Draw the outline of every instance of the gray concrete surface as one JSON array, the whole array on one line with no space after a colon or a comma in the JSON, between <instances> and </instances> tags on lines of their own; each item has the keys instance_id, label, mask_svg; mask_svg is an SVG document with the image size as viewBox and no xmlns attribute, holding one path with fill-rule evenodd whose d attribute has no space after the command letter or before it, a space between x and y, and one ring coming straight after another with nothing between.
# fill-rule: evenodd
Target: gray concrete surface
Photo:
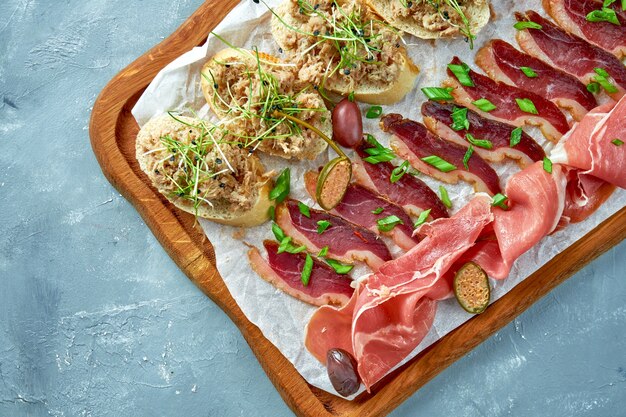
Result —
<instances>
[{"instance_id":1,"label":"gray concrete surface","mask_svg":"<svg viewBox=\"0 0 626 417\"><path fill-rule=\"evenodd\" d=\"M201 0L89 0L1 0L0 11L0 416L292 416L263 372L235 327L212 302L204 297L171 262L132 207L105 181L88 142L88 119L96 95L117 72L172 31L199 6ZM622 244L594 262L462 360L458 361L392 413L393 417L424 416L624 416L626 400L626 244Z\"/></svg>"}]
</instances>

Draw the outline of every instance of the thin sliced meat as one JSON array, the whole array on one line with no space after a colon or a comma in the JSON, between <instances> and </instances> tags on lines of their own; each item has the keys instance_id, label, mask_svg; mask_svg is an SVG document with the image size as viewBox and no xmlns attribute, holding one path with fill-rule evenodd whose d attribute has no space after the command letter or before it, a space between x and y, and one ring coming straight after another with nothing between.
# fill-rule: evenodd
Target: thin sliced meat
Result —
<instances>
[{"instance_id":1,"label":"thin sliced meat","mask_svg":"<svg viewBox=\"0 0 626 417\"><path fill-rule=\"evenodd\" d=\"M353 263L355 260L365 262L371 269L376 270L385 262L392 259L389 250L383 241L374 233L369 230L346 221L340 217L332 215L324 211L309 209L309 218L300 211L297 200L288 200L276 208L276 223L291 237L299 244L305 245L310 252L317 253L324 247L328 247L328 257L347 263ZM319 221L328 221L331 225L322 233L318 233L318 225Z\"/></svg>"},{"instance_id":2,"label":"thin sliced meat","mask_svg":"<svg viewBox=\"0 0 626 417\"><path fill-rule=\"evenodd\" d=\"M328 304L341 306L346 304L352 296L354 290L351 286L350 276L337 274L333 269L319 261L314 259L313 266L308 285L304 287L301 278L306 256L304 253L292 254L285 252L278 254L278 243L267 240L263 242L268 256L268 260L264 259L257 248L249 249L248 257L253 270L265 280L279 289L296 298L313 305L320 306Z\"/></svg>"},{"instance_id":3,"label":"thin sliced meat","mask_svg":"<svg viewBox=\"0 0 626 417\"><path fill-rule=\"evenodd\" d=\"M568 181L566 189L565 208L564 206L563 217L570 223L577 223L583 221L596 211L612 194L616 190L616 186L593 176L585 174L580 171L572 168L567 174Z\"/></svg>"},{"instance_id":4,"label":"thin sliced meat","mask_svg":"<svg viewBox=\"0 0 626 417\"><path fill-rule=\"evenodd\" d=\"M507 42L500 40L492 40L479 50L476 56L476 63L494 80L516 86L524 90L533 92L553 102L560 107L569 110L575 120L579 120L589 111L596 107L597 103L595 98L578 79L562 71L555 69L538 59L519 51ZM534 70L536 77L529 77L521 70L522 66Z\"/></svg>"},{"instance_id":5,"label":"thin sliced meat","mask_svg":"<svg viewBox=\"0 0 626 417\"><path fill-rule=\"evenodd\" d=\"M581 82L588 84L596 75L594 68L601 68L609 73L619 91L610 96L616 100L622 96L626 90L626 67L617 57L606 51L589 43L583 39L564 31L554 24L533 11L528 11L524 14L516 13L517 21L531 21L541 25L543 29L525 29L517 32L517 41L525 52L551 65L577 77Z\"/></svg>"},{"instance_id":6,"label":"thin sliced meat","mask_svg":"<svg viewBox=\"0 0 626 417\"><path fill-rule=\"evenodd\" d=\"M454 88L452 94L457 102L493 119L519 126L526 124L539 127L543 134L548 140L556 142L570 129L565 116L553 102L533 92L524 90L510 85L494 81L486 76L470 70L469 74L475 87L462 86L448 68L448 72L451 77L444 84ZM488 99L496 108L489 112L483 112L472 103L481 99ZM516 99L532 101L538 114L532 114L521 110ZM459 65L463 62L455 56L450 63Z\"/></svg>"},{"instance_id":7,"label":"thin sliced meat","mask_svg":"<svg viewBox=\"0 0 626 417\"><path fill-rule=\"evenodd\" d=\"M421 106L425 125L437 135L449 141L468 146L466 134L471 134L474 138L488 140L493 144L493 149L485 149L477 146L473 149L485 160L499 162L506 158L516 159L523 168L545 157L545 150L530 136L523 131L519 143L513 147L510 146L511 134L516 127L511 125L483 117L471 110L467 110L467 119L470 125L469 130L454 131L451 127L453 123L451 114L457 109L461 108L452 104L427 101Z\"/></svg>"},{"instance_id":8,"label":"thin sliced meat","mask_svg":"<svg viewBox=\"0 0 626 417\"><path fill-rule=\"evenodd\" d=\"M626 143L626 98L623 98L610 110L610 102L591 112L568 134L566 138L553 149L550 157L553 162L562 163L581 170L586 174L594 176L619 187L626 188L626 145L615 144L615 139Z\"/></svg>"},{"instance_id":9,"label":"thin sliced meat","mask_svg":"<svg viewBox=\"0 0 626 417\"><path fill-rule=\"evenodd\" d=\"M543 4L545 9L550 15L563 29L580 37L612 53L620 58L626 57L626 17L624 13L620 13L621 9L620 2L616 2L613 6L619 23L619 25L604 21L596 22L591 22L586 19L587 15L595 10L600 10L603 6L603 0L543 0Z\"/></svg>"},{"instance_id":10,"label":"thin sliced meat","mask_svg":"<svg viewBox=\"0 0 626 417\"><path fill-rule=\"evenodd\" d=\"M501 191L497 174L479 155L473 154L468 163L468 169L464 168L463 160L467 151L466 147L445 140L432 133L422 124L408 119L404 119L398 114L390 114L383 117L381 121L381 129L394 135L391 141L391 145L399 156L407 160L416 169L432 177L448 183L455 184L461 179L474 185L475 190L495 194ZM436 156L454 165L456 169L444 173L421 159L430 156Z\"/></svg>"},{"instance_id":11,"label":"thin sliced meat","mask_svg":"<svg viewBox=\"0 0 626 417\"><path fill-rule=\"evenodd\" d=\"M411 219L402 208L365 188L356 184L351 184L348 188L342 200L331 212L331 213L341 217L350 222L358 225L370 230L375 233L387 235L402 249L406 251L410 249L417 244L418 239L413 237L413 225ZM397 224L394 228L387 232L380 232L377 221L390 216L396 216L401 220L402 224ZM309 172L305 174L305 186L311 197L315 198L315 192L317 180L317 174ZM378 214L373 213L380 208L384 210Z\"/></svg>"},{"instance_id":12,"label":"thin sliced meat","mask_svg":"<svg viewBox=\"0 0 626 417\"><path fill-rule=\"evenodd\" d=\"M406 174L393 184L390 180L394 167L390 162L371 164L362 160L370 155L364 152L365 146L355 149L359 159L353 163L353 172L356 182L364 187L380 194L401 206L409 213L418 217L422 211L430 209L430 218L434 219L442 217L449 217L446 207L432 189L421 180L410 174Z\"/></svg>"}]
</instances>

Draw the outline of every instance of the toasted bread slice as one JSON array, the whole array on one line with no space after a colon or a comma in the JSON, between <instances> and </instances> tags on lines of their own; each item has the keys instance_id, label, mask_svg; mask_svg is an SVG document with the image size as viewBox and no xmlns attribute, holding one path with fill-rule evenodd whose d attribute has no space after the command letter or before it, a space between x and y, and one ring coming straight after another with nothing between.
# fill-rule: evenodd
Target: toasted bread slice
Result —
<instances>
[{"instance_id":1,"label":"toasted bread slice","mask_svg":"<svg viewBox=\"0 0 626 417\"><path fill-rule=\"evenodd\" d=\"M202 91L209 105L213 111L235 135L239 135L245 146L288 159L315 159L327 146L326 142L311 131L298 129L292 122L286 121L281 122L270 114L274 108L281 109L298 118L313 125L329 136L332 134L331 116L321 96L312 87L298 81L296 75L295 66L265 53L240 49L228 48L217 53L202 67Z\"/></svg>"},{"instance_id":2,"label":"toasted bread slice","mask_svg":"<svg viewBox=\"0 0 626 417\"><path fill-rule=\"evenodd\" d=\"M163 115L152 119L138 132L136 143L136 158L155 188L177 207L200 217L224 224L245 227L259 225L267 220L270 206L274 204L268 197L272 186L270 179L258 157L247 150L228 143L231 139L224 131L199 119L178 116Z\"/></svg>"},{"instance_id":3,"label":"toasted bread slice","mask_svg":"<svg viewBox=\"0 0 626 417\"><path fill-rule=\"evenodd\" d=\"M300 4L294 0L287 0L276 8L272 21L272 34L281 48L299 68L298 76L301 80L318 85L325 90L344 95L353 94L358 101L374 104L391 104L400 100L413 88L419 69L409 58L397 32L383 22L360 0L340 0L338 8L332 0L315 1L316 9L300 13ZM361 40L348 33L356 28L362 29ZM349 40L336 42L329 38L346 39L346 33ZM337 47L346 48L342 53ZM346 57L350 61L350 65L346 65ZM367 50L363 45L368 44Z\"/></svg>"},{"instance_id":4,"label":"toasted bread slice","mask_svg":"<svg viewBox=\"0 0 626 417\"><path fill-rule=\"evenodd\" d=\"M441 5L438 11L431 1L421 0L406 1L402 0L366 0L370 7L391 25L403 31L423 39L435 39L445 37L456 37L461 35L459 29L462 22L458 13L443 1L440 1ZM489 22L491 13L488 0L465 0L460 6L470 23L470 31L474 36ZM445 19L446 14L449 18Z\"/></svg>"}]
</instances>

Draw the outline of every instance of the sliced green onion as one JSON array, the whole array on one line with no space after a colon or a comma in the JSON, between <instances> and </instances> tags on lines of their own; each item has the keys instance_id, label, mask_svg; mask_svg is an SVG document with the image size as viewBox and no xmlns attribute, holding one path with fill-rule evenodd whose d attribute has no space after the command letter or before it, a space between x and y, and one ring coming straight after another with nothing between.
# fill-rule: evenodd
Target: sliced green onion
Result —
<instances>
[{"instance_id":1,"label":"sliced green onion","mask_svg":"<svg viewBox=\"0 0 626 417\"><path fill-rule=\"evenodd\" d=\"M303 269L301 275L301 281L304 286L308 286L313 267L313 261L312 257L308 254L307 253Z\"/></svg>"},{"instance_id":2,"label":"sliced green onion","mask_svg":"<svg viewBox=\"0 0 626 417\"><path fill-rule=\"evenodd\" d=\"M454 165L435 155L431 155L420 159L423 161L437 169L442 172L447 173L458 168Z\"/></svg>"},{"instance_id":3,"label":"sliced green onion","mask_svg":"<svg viewBox=\"0 0 626 417\"><path fill-rule=\"evenodd\" d=\"M404 161L401 165L393 169L393 170L390 177L390 181L391 183L395 183L401 179L408 171L410 167L409 163L408 161Z\"/></svg>"},{"instance_id":4,"label":"sliced green onion","mask_svg":"<svg viewBox=\"0 0 626 417\"><path fill-rule=\"evenodd\" d=\"M301 202L298 202L298 206L300 213L309 218L311 217L310 212L310 207L305 204Z\"/></svg>"},{"instance_id":5,"label":"sliced green onion","mask_svg":"<svg viewBox=\"0 0 626 417\"><path fill-rule=\"evenodd\" d=\"M537 73L531 68L529 67L523 66L519 69L529 78L534 78L538 77Z\"/></svg>"},{"instance_id":6,"label":"sliced green onion","mask_svg":"<svg viewBox=\"0 0 626 417\"><path fill-rule=\"evenodd\" d=\"M465 130L469 130L470 126L470 123L467 117L468 112L468 108L457 108L456 106L451 114L451 118L453 122L450 127L456 131Z\"/></svg>"},{"instance_id":7,"label":"sliced green onion","mask_svg":"<svg viewBox=\"0 0 626 417\"><path fill-rule=\"evenodd\" d=\"M414 225L414 228L418 228L420 226L425 223L429 215L430 215L431 209L429 209L421 212L417 220Z\"/></svg>"},{"instance_id":8,"label":"sliced green onion","mask_svg":"<svg viewBox=\"0 0 626 417\"><path fill-rule=\"evenodd\" d=\"M371 211L371 213L375 214L379 214L383 212L384 210L384 208L382 207L377 207L376 209Z\"/></svg>"},{"instance_id":9,"label":"sliced green onion","mask_svg":"<svg viewBox=\"0 0 626 417\"><path fill-rule=\"evenodd\" d=\"M478 147L486 149L491 149L493 148L493 144L491 141L483 139L476 139L472 134L468 133L467 133L465 137L468 142Z\"/></svg>"},{"instance_id":10,"label":"sliced green onion","mask_svg":"<svg viewBox=\"0 0 626 417\"><path fill-rule=\"evenodd\" d=\"M474 87L475 85L472 80L469 74L470 70L469 66L465 63L460 64L448 64L448 68L455 76L461 85L469 87Z\"/></svg>"},{"instance_id":11,"label":"sliced green onion","mask_svg":"<svg viewBox=\"0 0 626 417\"><path fill-rule=\"evenodd\" d=\"M387 232L391 231L394 227L400 224L404 224L402 220L395 215L393 215L377 220L377 226L379 231L383 232Z\"/></svg>"},{"instance_id":12,"label":"sliced green onion","mask_svg":"<svg viewBox=\"0 0 626 417\"><path fill-rule=\"evenodd\" d=\"M275 220L275 205L274 207L273 205L269 207L268 212L268 216L272 221Z\"/></svg>"},{"instance_id":13,"label":"sliced green onion","mask_svg":"<svg viewBox=\"0 0 626 417\"><path fill-rule=\"evenodd\" d=\"M552 173L552 162L548 157L544 157L543 162L543 169L548 173Z\"/></svg>"},{"instance_id":14,"label":"sliced green onion","mask_svg":"<svg viewBox=\"0 0 626 417\"><path fill-rule=\"evenodd\" d=\"M491 205L495 207L499 207L507 211L509 207L506 203L508 199L509 198L499 192L498 194L494 195L493 198Z\"/></svg>"},{"instance_id":15,"label":"sliced green onion","mask_svg":"<svg viewBox=\"0 0 626 417\"><path fill-rule=\"evenodd\" d=\"M319 252L317 256L320 257L324 257L328 254L329 248L328 246L324 246Z\"/></svg>"},{"instance_id":16,"label":"sliced green onion","mask_svg":"<svg viewBox=\"0 0 626 417\"><path fill-rule=\"evenodd\" d=\"M510 148L514 147L520 143L522 137L523 131L522 127L518 127L514 129L513 129L511 133L510 142Z\"/></svg>"},{"instance_id":17,"label":"sliced green onion","mask_svg":"<svg viewBox=\"0 0 626 417\"><path fill-rule=\"evenodd\" d=\"M446 88L438 87L424 87L420 89L426 95L429 100L442 101L447 101L455 99L450 93L455 89L451 87Z\"/></svg>"},{"instance_id":18,"label":"sliced green onion","mask_svg":"<svg viewBox=\"0 0 626 417\"><path fill-rule=\"evenodd\" d=\"M344 275L349 273L354 267L354 265L347 265L332 259L326 259L327 264L332 267L337 274Z\"/></svg>"},{"instance_id":19,"label":"sliced green onion","mask_svg":"<svg viewBox=\"0 0 626 417\"><path fill-rule=\"evenodd\" d=\"M439 187L440 197L440 198L443 203L447 208L451 208L452 207L452 203L450 199L446 188L445 187L440 185Z\"/></svg>"},{"instance_id":20,"label":"sliced green onion","mask_svg":"<svg viewBox=\"0 0 626 417\"><path fill-rule=\"evenodd\" d=\"M318 227L317 230L318 235L319 234L321 234L328 229L331 225L331 224L329 221L325 220L321 220L317 222Z\"/></svg>"},{"instance_id":21,"label":"sliced green onion","mask_svg":"<svg viewBox=\"0 0 626 417\"><path fill-rule=\"evenodd\" d=\"M541 30L542 28L543 27L539 24L531 21L521 21L514 24L514 28L518 30L531 29L536 29Z\"/></svg>"},{"instance_id":22,"label":"sliced green onion","mask_svg":"<svg viewBox=\"0 0 626 417\"><path fill-rule=\"evenodd\" d=\"M594 94L600 93L599 92L601 88L599 83L595 82L590 82L592 83L587 84L586 89L590 92Z\"/></svg>"},{"instance_id":23,"label":"sliced green onion","mask_svg":"<svg viewBox=\"0 0 626 417\"><path fill-rule=\"evenodd\" d=\"M278 242L282 242L285 237L286 237L282 229L275 223L273 223L272 226L272 231L275 237Z\"/></svg>"},{"instance_id":24,"label":"sliced green onion","mask_svg":"<svg viewBox=\"0 0 626 417\"><path fill-rule=\"evenodd\" d=\"M490 112L496 109L496 106L486 98L482 98L472 102L473 106L474 105L481 110L485 112Z\"/></svg>"},{"instance_id":25,"label":"sliced green onion","mask_svg":"<svg viewBox=\"0 0 626 417\"><path fill-rule=\"evenodd\" d=\"M364 150L369 156L363 159L366 162L373 164L377 164L383 162L387 162L393 160L396 156L392 149L386 148L375 139L371 134L366 134L366 141L373 146Z\"/></svg>"},{"instance_id":26,"label":"sliced green onion","mask_svg":"<svg viewBox=\"0 0 626 417\"><path fill-rule=\"evenodd\" d=\"M613 24L619 26L621 25L617 17L616 13L613 9L606 7L601 8L603 9L598 10L594 10L587 14L586 20L590 22L608 22Z\"/></svg>"},{"instance_id":27,"label":"sliced green onion","mask_svg":"<svg viewBox=\"0 0 626 417\"><path fill-rule=\"evenodd\" d=\"M367 110L366 114L366 118L371 119L375 119L381 116L383 111L382 107L378 105L374 105L376 106L372 106Z\"/></svg>"},{"instance_id":28,"label":"sliced green onion","mask_svg":"<svg viewBox=\"0 0 626 417\"><path fill-rule=\"evenodd\" d=\"M602 68L594 68L594 72L596 72L597 76L594 76L593 81L597 82L607 93L612 94L618 92L618 90L616 86L612 84L609 80L610 75L607 71Z\"/></svg>"},{"instance_id":29,"label":"sliced green onion","mask_svg":"<svg viewBox=\"0 0 626 417\"><path fill-rule=\"evenodd\" d=\"M289 195L290 191L290 168L285 168L278 177L275 183L274 187L269 194L269 198L276 201L277 203L281 203Z\"/></svg>"},{"instance_id":30,"label":"sliced green onion","mask_svg":"<svg viewBox=\"0 0 626 417\"><path fill-rule=\"evenodd\" d=\"M279 249L278 247L277 253L280 254L287 251L287 249L291 246L291 242L292 238L290 237L284 237L280 242Z\"/></svg>"},{"instance_id":31,"label":"sliced green onion","mask_svg":"<svg viewBox=\"0 0 626 417\"><path fill-rule=\"evenodd\" d=\"M612 140L611 143L612 143L616 146L621 146L625 143L621 140L616 138L617 139Z\"/></svg>"},{"instance_id":32,"label":"sliced green onion","mask_svg":"<svg viewBox=\"0 0 626 417\"><path fill-rule=\"evenodd\" d=\"M468 169L469 171L469 161L472 155L473 155L474 149L472 145L470 144L464 156L463 160L463 164L467 171Z\"/></svg>"},{"instance_id":33,"label":"sliced green onion","mask_svg":"<svg viewBox=\"0 0 626 417\"><path fill-rule=\"evenodd\" d=\"M520 99L521 98L517 98L515 99L521 111L531 114L538 114L538 111L535 106L531 99L526 98Z\"/></svg>"}]
</instances>

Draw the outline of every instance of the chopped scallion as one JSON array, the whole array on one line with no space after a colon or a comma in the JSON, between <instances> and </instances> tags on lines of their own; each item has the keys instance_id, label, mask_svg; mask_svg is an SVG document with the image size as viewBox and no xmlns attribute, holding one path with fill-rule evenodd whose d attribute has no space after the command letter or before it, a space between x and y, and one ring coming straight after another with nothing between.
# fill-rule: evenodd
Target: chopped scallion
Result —
<instances>
[{"instance_id":1,"label":"chopped scallion","mask_svg":"<svg viewBox=\"0 0 626 417\"><path fill-rule=\"evenodd\" d=\"M424 87L420 89L426 95L429 100L442 101L447 101L455 99L450 93L455 89L450 87L446 88L438 87Z\"/></svg>"},{"instance_id":2,"label":"chopped scallion","mask_svg":"<svg viewBox=\"0 0 626 417\"><path fill-rule=\"evenodd\" d=\"M599 93L600 89L601 88L599 83L595 82L590 82L586 87L587 90L592 93L595 94Z\"/></svg>"},{"instance_id":3,"label":"chopped scallion","mask_svg":"<svg viewBox=\"0 0 626 417\"><path fill-rule=\"evenodd\" d=\"M586 20L590 22L608 22L613 24L619 26L621 25L618 19L616 12L612 9L608 7L604 7L601 9L592 11L586 15Z\"/></svg>"},{"instance_id":4,"label":"chopped scallion","mask_svg":"<svg viewBox=\"0 0 626 417\"><path fill-rule=\"evenodd\" d=\"M313 261L312 257L308 254L307 253L305 260L304 266L301 275L301 281L304 286L307 286L309 283L313 267Z\"/></svg>"},{"instance_id":5,"label":"chopped scallion","mask_svg":"<svg viewBox=\"0 0 626 417\"><path fill-rule=\"evenodd\" d=\"M326 263L327 262L329 266L331 266L336 273L342 275L348 274L354 267L354 265L347 265L332 259L326 259Z\"/></svg>"},{"instance_id":6,"label":"chopped scallion","mask_svg":"<svg viewBox=\"0 0 626 417\"><path fill-rule=\"evenodd\" d=\"M523 134L523 130L522 127L517 127L511 131L510 142L510 148L514 147L520 143Z\"/></svg>"},{"instance_id":7,"label":"chopped scallion","mask_svg":"<svg viewBox=\"0 0 626 417\"><path fill-rule=\"evenodd\" d=\"M429 209L421 212L417 220L414 225L414 228L418 228L420 226L425 223L429 215L430 215L431 209Z\"/></svg>"},{"instance_id":8,"label":"chopped scallion","mask_svg":"<svg viewBox=\"0 0 626 417\"><path fill-rule=\"evenodd\" d=\"M508 199L509 198L499 192L498 194L494 195L493 198L491 205L495 207L499 207L507 211L509 207L506 203Z\"/></svg>"},{"instance_id":9,"label":"chopped scallion","mask_svg":"<svg viewBox=\"0 0 626 417\"><path fill-rule=\"evenodd\" d=\"M383 212L384 210L384 208L382 207L377 207L376 209L371 211L371 213L375 214L379 214Z\"/></svg>"},{"instance_id":10,"label":"chopped scallion","mask_svg":"<svg viewBox=\"0 0 626 417\"><path fill-rule=\"evenodd\" d=\"M275 237L278 242L282 242L283 239L285 239L285 235L283 231L276 223L272 223L272 231Z\"/></svg>"},{"instance_id":11,"label":"chopped scallion","mask_svg":"<svg viewBox=\"0 0 626 417\"><path fill-rule=\"evenodd\" d=\"M473 106L474 105L482 111L486 112L490 112L496 109L496 106L486 98L482 98L472 102Z\"/></svg>"},{"instance_id":12,"label":"chopped scallion","mask_svg":"<svg viewBox=\"0 0 626 417\"><path fill-rule=\"evenodd\" d=\"M290 168L285 168L278 177L275 183L274 187L269 194L269 198L276 201L277 203L281 203L289 195L290 189Z\"/></svg>"},{"instance_id":13,"label":"chopped scallion","mask_svg":"<svg viewBox=\"0 0 626 417\"><path fill-rule=\"evenodd\" d=\"M321 220L317 222L318 227L317 230L318 235L319 234L321 234L328 229L331 225L331 224L329 221L325 220Z\"/></svg>"},{"instance_id":14,"label":"chopped scallion","mask_svg":"<svg viewBox=\"0 0 626 417\"><path fill-rule=\"evenodd\" d=\"M329 248L328 246L324 246L319 252L317 256L320 257L324 257L328 254Z\"/></svg>"},{"instance_id":15,"label":"chopped scallion","mask_svg":"<svg viewBox=\"0 0 626 417\"><path fill-rule=\"evenodd\" d=\"M548 173L552 173L552 162L548 157L544 157L543 162L543 169Z\"/></svg>"},{"instance_id":16,"label":"chopped scallion","mask_svg":"<svg viewBox=\"0 0 626 417\"><path fill-rule=\"evenodd\" d=\"M389 232L395 227L400 224L404 224L402 220L395 215L390 215L390 216L377 220L377 226L379 231L384 232Z\"/></svg>"},{"instance_id":17,"label":"chopped scallion","mask_svg":"<svg viewBox=\"0 0 626 417\"><path fill-rule=\"evenodd\" d=\"M383 111L382 107L378 105L374 105L376 106L372 106L367 110L366 114L366 118L371 119L375 119L381 116Z\"/></svg>"},{"instance_id":18,"label":"chopped scallion","mask_svg":"<svg viewBox=\"0 0 626 417\"><path fill-rule=\"evenodd\" d=\"M529 78L534 78L538 77L537 73L531 68L529 67L523 66L519 69Z\"/></svg>"},{"instance_id":19,"label":"chopped scallion","mask_svg":"<svg viewBox=\"0 0 626 417\"><path fill-rule=\"evenodd\" d=\"M525 98L519 99L521 98L517 98L515 99L521 111L531 114L538 114L538 111L535 106L531 99Z\"/></svg>"},{"instance_id":20,"label":"chopped scallion","mask_svg":"<svg viewBox=\"0 0 626 417\"><path fill-rule=\"evenodd\" d=\"M410 165L408 161L404 161L401 165L393 169L393 170L390 177L390 181L391 183L395 183L401 179L408 171L410 167Z\"/></svg>"},{"instance_id":21,"label":"chopped scallion","mask_svg":"<svg viewBox=\"0 0 626 417\"><path fill-rule=\"evenodd\" d=\"M447 208L451 208L452 207L452 203L450 199L446 188L445 187L440 185L439 187L440 197L440 198L443 203Z\"/></svg>"},{"instance_id":22,"label":"chopped scallion","mask_svg":"<svg viewBox=\"0 0 626 417\"><path fill-rule=\"evenodd\" d=\"M465 63L459 64L448 64L448 68L455 76L461 85L469 87L474 87L475 85L472 80L470 76L470 70L469 66Z\"/></svg>"},{"instance_id":23,"label":"chopped scallion","mask_svg":"<svg viewBox=\"0 0 626 417\"><path fill-rule=\"evenodd\" d=\"M456 106L451 114L451 118L453 122L450 127L456 131L465 130L469 130L470 126L470 123L467 117L468 112L468 108L457 108Z\"/></svg>"},{"instance_id":24,"label":"chopped scallion","mask_svg":"<svg viewBox=\"0 0 626 417\"><path fill-rule=\"evenodd\" d=\"M310 210L309 206L301 202L298 202L298 206L300 213L304 215L305 217L309 218L311 217Z\"/></svg>"},{"instance_id":25,"label":"chopped scallion","mask_svg":"<svg viewBox=\"0 0 626 417\"><path fill-rule=\"evenodd\" d=\"M454 165L435 155L431 155L420 159L428 164L432 166L442 172L447 173L458 168Z\"/></svg>"},{"instance_id":26,"label":"chopped scallion","mask_svg":"<svg viewBox=\"0 0 626 417\"><path fill-rule=\"evenodd\" d=\"M541 30L542 28L543 27L539 24L531 21L521 21L514 24L514 28L518 30L530 29L534 29Z\"/></svg>"},{"instance_id":27,"label":"chopped scallion","mask_svg":"<svg viewBox=\"0 0 626 417\"><path fill-rule=\"evenodd\" d=\"M463 160L463 164L466 170L469 170L469 161L472 155L473 155L474 149L472 145L470 144L464 156Z\"/></svg>"},{"instance_id":28,"label":"chopped scallion","mask_svg":"<svg viewBox=\"0 0 626 417\"><path fill-rule=\"evenodd\" d=\"M616 138L617 139L614 139L610 142L612 143L616 146L621 146L625 143L621 140Z\"/></svg>"},{"instance_id":29,"label":"chopped scallion","mask_svg":"<svg viewBox=\"0 0 626 417\"><path fill-rule=\"evenodd\" d=\"M467 133L465 137L468 142L478 147L486 149L491 149L493 148L493 144L491 141L483 139L476 139L472 134L468 133Z\"/></svg>"}]
</instances>

